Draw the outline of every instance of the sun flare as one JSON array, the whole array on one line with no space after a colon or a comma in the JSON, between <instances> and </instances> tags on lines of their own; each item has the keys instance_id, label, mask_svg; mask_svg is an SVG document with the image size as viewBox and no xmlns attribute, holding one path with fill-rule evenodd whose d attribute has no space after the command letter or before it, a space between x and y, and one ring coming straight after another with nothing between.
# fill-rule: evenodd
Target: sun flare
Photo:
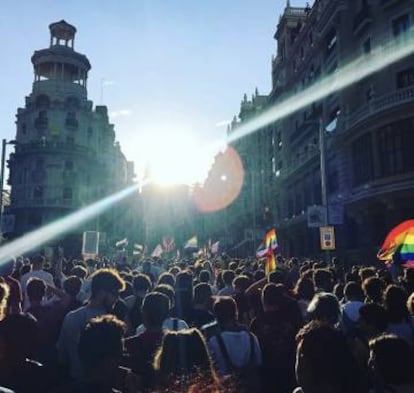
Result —
<instances>
[{"instance_id":1,"label":"sun flare","mask_svg":"<svg viewBox=\"0 0 414 393\"><path fill-rule=\"evenodd\" d=\"M197 183L201 183L205 180L214 158L214 152L210 151L204 147L202 142L189 133L172 131L169 133L148 133L143 135L140 139L140 161L144 163L144 169L142 175L142 180L162 185L186 184L189 185Z\"/></svg>"}]
</instances>

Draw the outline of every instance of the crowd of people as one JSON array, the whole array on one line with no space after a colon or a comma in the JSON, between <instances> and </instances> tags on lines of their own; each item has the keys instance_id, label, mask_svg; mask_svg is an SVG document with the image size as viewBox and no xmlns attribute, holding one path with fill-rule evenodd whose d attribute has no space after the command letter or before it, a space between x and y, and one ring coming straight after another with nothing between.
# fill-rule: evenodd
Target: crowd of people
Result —
<instances>
[{"instance_id":1,"label":"crowd of people","mask_svg":"<svg viewBox=\"0 0 414 393\"><path fill-rule=\"evenodd\" d=\"M402 269L392 274L386 266L354 266L347 270L336 258L328 262L277 258L277 269L266 276L261 261L253 259L233 259L225 256L169 260L145 258L138 262L99 260L66 260L61 249L55 261L48 261L41 255L12 259L0 267L0 392L104 393L109 392L169 392L346 393L414 393L413 353L414 339L414 269Z\"/></svg>"}]
</instances>

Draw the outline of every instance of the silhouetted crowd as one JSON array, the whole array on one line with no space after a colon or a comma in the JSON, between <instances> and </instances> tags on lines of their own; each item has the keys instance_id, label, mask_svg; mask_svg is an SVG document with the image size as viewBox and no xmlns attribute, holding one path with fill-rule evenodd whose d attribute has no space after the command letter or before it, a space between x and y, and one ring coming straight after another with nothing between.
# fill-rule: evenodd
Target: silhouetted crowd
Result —
<instances>
[{"instance_id":1,"label":"silhouetted crowd","mask_svg":"<svg viewBox=\"0 0 414 393\"><path fill-rule=\"evenodd\" d=\"M298 393L414 393L414 269L388 269L384 267L353 266L347 270L336 258L329 262L277 258L277 269L265 277L263 262L252 259L232 259L226 256L177 260L147 259L137 262L98 260L66 260L61 249L55 261L48 261L40 255L12 260L0 267L0 392L104 393L109 392L172 392L213 393L217 392Z\"/></svg>"}]
</instances>

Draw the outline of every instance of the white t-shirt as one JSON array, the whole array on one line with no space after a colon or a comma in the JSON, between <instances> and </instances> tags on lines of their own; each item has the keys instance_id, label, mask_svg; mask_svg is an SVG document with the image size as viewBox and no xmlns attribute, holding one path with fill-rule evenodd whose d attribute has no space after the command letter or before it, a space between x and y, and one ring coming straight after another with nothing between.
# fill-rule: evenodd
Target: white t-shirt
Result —
<instances>
[{"instance_id":1,"label":"white t-shirt","mask_svg":"<svg viewBox=\"0 0 414 393\"><path fill-rule=\"evenodd\" d=\"M29 307L30 309L30 302L28 298L26 288L27 290L27 284L30 278L36 278L40 279L44 281L48 284L54 287L54 283L53 276L49 273L43 270L34 270L24 274L21 278L21 282L20 280L23 296L24 294L24 305L23 310L26 311Z\"/></svg>"},{"instance_id":2,"label":"white t-shirt","mask_svg":"<svg viewBox=\"0 0 414 393\"><path fill-rule=\"evenodd\" d=\"M231 331L225 331L220 334L222 338L231 362L234 367L239 368L246 366L249 362L251 355L250 333L253 337L254 348L253 361L255 366L260 366L262 362L262 354L257 337L253 334L243 330L235 332ZM231 371L227 369L225 360L219 346L216 336L212 336L208 342L208 348L214 363L219 374L223 375L227 374Z\"/></svg>"}]
</instances>

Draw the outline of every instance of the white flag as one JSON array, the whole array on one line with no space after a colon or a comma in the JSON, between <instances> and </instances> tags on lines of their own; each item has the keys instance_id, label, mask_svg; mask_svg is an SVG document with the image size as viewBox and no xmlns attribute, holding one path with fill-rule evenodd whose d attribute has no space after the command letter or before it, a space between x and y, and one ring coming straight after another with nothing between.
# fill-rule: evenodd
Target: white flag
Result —
<instances>
[{"instance_id":1,"label":"white flag","mask_svg":"<svg viewBox=\"0 0 414 393\"><path fill-rule=\"evenodd\" d=\"M163 252L163 248L162 248L161 244L158 244L153 251L151 255L153 257L159 257L161 256Z\"/></svg>"}]
</instances>

